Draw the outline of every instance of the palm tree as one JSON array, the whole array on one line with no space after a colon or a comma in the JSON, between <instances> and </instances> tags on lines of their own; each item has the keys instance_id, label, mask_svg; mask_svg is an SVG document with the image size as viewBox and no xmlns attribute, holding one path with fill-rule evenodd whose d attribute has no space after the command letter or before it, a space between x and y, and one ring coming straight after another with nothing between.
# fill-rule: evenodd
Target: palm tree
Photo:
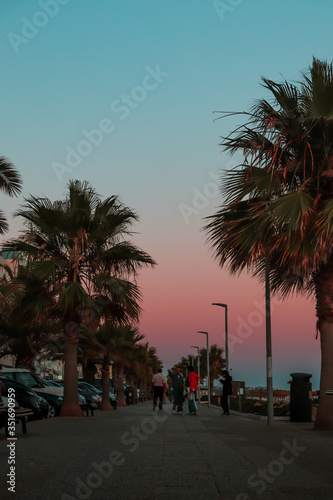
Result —
<instances>
[{"instance_id":1,"label":"palm tree","mask_svg":"<svg viewBox=\"0 0 333 500\"><path fill-rule=\"evenodd\" d=\"M133 354L133 359L131 364L126 369L126 375L128 379L133 381L134 391L134 394L138 394L134 390L139 390L140 395L140 399L146 400L150 398L152 385L152 378L159 368L163 368L163 365L157 354L156 348L150 347L148 341L144 344L139 344L136 350Z\"/></svg>"},{"instance_id":2,"label":"palm tree","mask_svg":"<svg viewBox=\"0 0 333 500\"><path fill-rule=\"evenodd\" d=\"M235 130L227 137L222 139L221 145L232 154L238 151L242 152L244 160L238 168L228 171L222 183L222 195L225 201L216 214L209 217L205 229L215 257L221 267L227 265L231 273L238 273L246 268L263 282L265 274L265 259L269 262L272 293L280 293L283 298L294 292L309 296L314 295L316 300L317 326L320 333L322 358L319 407L314 429L333 429L333 398L326 396L326 391L333 388L332 360L333 356L333 173L333 65L314 59L308 73L303 73L300 84L279 83L263 78L263 85L273 96L272 103L261 99L248 114L248 122Z\"/></svg>"},{"instance_id":3,"label":"palm tree","mask_svg":"<svg viewBox=\"0 0 333 500\"><path fill-rule=\"evenodd\" d=\"M151 387L152 378L154 373L157 373L158 369L162 367L162 363L159 359L156 353L156 349L153 347L148 347L148 343L144 344L139 344L135 345L128 363L125 368L125 373L126 379L133 388L135 399L137 399L138 390L146 392L148 387Z\"/></svg>"},{"instance_id":4,"label":"palm tree","mask_svg":"<svg viewBox=\"0 0 333 500\"><path fill-rule=\"evenodd\" d=\"M129 355L129 351L134 348L132 343L133 337L130 338L129 332L131 327L117 326L109 322L100 325L98 330L95 336L96 344L95 346L96 352L95 362L97 362L101 365L102 381L102 397L101 410L112 410L109 398L110 365L112 361L120 364L123 370L124 360ZM123 387L123 371L121 377L122 392L118 398L118 404L125 407L125 403Z\"/></svg>"},{"instance_id":5,"label":"palm tree","mask_svg":"<svg viewBox=\"0 0 333 500\"><path fill-rule=\"evenodd\" d=\"M174 367L171 368L171 372L175 372L177 368L180 368L183 375L186 376L187 371L187 367L190 365L192 365L192 356L190 355L186 356L188 357L182 356L179 362L172 366Z\"/></svg>"},{"instance_id":6,"label":"palm tree","mask_svg":"<svg viewBox=\"0 0 333 500\"><path fill-rule=\"evenodd\" d=\"M163 365L157 354L157 351L155 347L149 346L149 343L147 342L144 347L145 347L147 354L147 358L145 366L143 381L144 394L146 398L151 396L152 382L152 378L155 373L157 373L160 368L163 368Z\"/></svg>"},{"instance_id":7,"label":"palm tree","mask_svg":"<svg viewBox=\"0 0 333 500\"><path fill-rule=\"evenodd\" d=\"M135 361L135 353L139 342L145 337L141 334L140 334L137 328L130 325L125 325L113 329L111 342L112 346L109 355L114 362L116 368L117 382L117 398L119 406L125 406L126 404L124 392L124 385L127 366L130 367Z\"/></svg>"},{"instance_id":8,"label":"palm tree","mask_svg":"<svg viewBox=\"0 0 333 500\"><path fill-rule=\"evenodd\" d=\"M223 357L223 349L216 344L210 345L209 354L210 380L209 379L210 387L210 392L212 395L214 380L217 380L222 375L222 371L225 367L225 360ZM201 348L199 352L200 366L200 374L201 378L207 377L207 348Z\"/></svg>"},{"instance_id":9,"label":"palm tree","mask_svg":"<svg viewBox=\"0 0 333 500\"><path fill-rule=\"evenodd\" d=\"M15 196L21 192L22 181L21 177L12 164L4 157L0 157L0 189L8 195L11 196ZM8 224L2 210L0 210L0 234L4 234L8 229Z\"/></svg>"},{"instance_id":10,"label":"palm tree","mask_svg":"<svg viewBox=\"0 0 333 500\"><path fill-rule=\"evenodd\" d=\"M0 264L3 274L0 283L0 302L1 306L0 329L0 358L9 354L16 358L15 366L32 369L34 360L40 356L41 351L49 346L57 336L59 329L59 321L50 315L50 309L44 306L50 302L47 297L48 293L44 283L31 274L28 267L20 264L15 273L9 266Z\"/></svg>"},{"instance_id":11,"label":"palm tree","mask_svg":"<svg viewBox=\"0 0 333 500\"><path fill-rule=\"evenodd\" d=\"M212 392L214 380L217 380L222 374L222 372L225 367L225 360L223 357L223 348L220 348L216 343L210 346L209 350L210 384L211 392ZM207 376L207 348L201 348L199 352L200 372L200 376L202 380ZM186 357L181 357L180 362L172 367L173 372L177 367L181 368L182 373L185 375L187 374L187 366L193 365L193 355L189 355ZM194 367L197 367L197 363L198 362L194 363Z\"/></svg>"},{"instance_id":12,"label":"palm tree","mask_svg":"<svg viewBox=\"0 0 333 500\"><path fill-rule=\"evenodd\" d=\"M16 214L24 219L26 228L22 237L11 242L10 247L26 256L34 274L48 283L54 305L52 311L62 319L65 347L64 396L61 412L61 416L81 416L82 412L78 404L77 349L80 330L85 324L92 321L90 315L96 315L96 323L103 317L113 315L118 322L127 322L133 318L137 318L140 312L139 301L141 296L138 287L126 278L135 277L139 269L143 266L153 265L154 261L150 256L125 239L131 236L130 226L139 218L134 212L122 204L115 195L102 200L87 182L69 181L68 193L64 201L51 202L48 198L30 197Z\"/></svg>"}]
</instances>

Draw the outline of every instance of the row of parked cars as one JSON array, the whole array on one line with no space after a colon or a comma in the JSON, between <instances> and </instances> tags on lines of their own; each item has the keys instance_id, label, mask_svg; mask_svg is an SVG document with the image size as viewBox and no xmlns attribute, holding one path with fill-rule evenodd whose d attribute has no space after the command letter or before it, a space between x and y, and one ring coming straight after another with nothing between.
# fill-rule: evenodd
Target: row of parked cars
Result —
<instances>
[{"instance_id":1,"label":"row of parked cars","mask_svg":"<svg viewBox=\"0 0 333 500\"><path fill-rule=\"evenodd\" d=\"M45 380L39 378L28 370L24 369L7 368L3 367L1 372L0 381L3 396L7 396L9 388L14 388L16 401L20 407L28 408L33 411L32 419L51 417L59 415L63 398L64 387L63 381ZM102 397L102 390L84 381L78 381L78 404L84 409L88 407L97 409L100 406ZM110 390L109 395L111 404L115 407L117 403L117 399L114 393Z\"/></svg>"}]
</instances>

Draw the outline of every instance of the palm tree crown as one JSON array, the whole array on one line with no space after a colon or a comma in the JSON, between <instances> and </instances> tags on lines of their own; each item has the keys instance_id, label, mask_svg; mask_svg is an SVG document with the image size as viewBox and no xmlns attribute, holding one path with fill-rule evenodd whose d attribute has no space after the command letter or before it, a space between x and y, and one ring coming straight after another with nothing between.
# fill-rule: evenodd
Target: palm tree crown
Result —
<instances>
[{"instance_id":1,"label":"palm tree crown","mask_svg":"<svg viewBox=\"0 0 333 500\"><path fill-rule=\"evenodd\" d=\"M53 202L46 198L39 198L31 196L16 214L24 219L26 228L22 237L10 243L9 247L26 256L31 272L40 279L46 282L52 299L56 298L53 305L54 313L63 319L63 328L67 344L65 350L65 391L61 414L74 414L77 410L77 343L80 330L86 323L95 324L95 331L102 318L124 323L139 318L141 293L137 285L129 279L136 279L137 272L141 267L155 264L154 260L146 253L133 245L128 239L131 234L130 226L137 220L137 215L121 203L115 195L102 201L93 188L87 182L69 181L68 193L65 200Z\"/></svg>"},{"instance_id":2,"label":"palm tree crown","mask_svg":"<svg viewBox=\"0 0 333 500\"><path fill-rule=\"evenodd\" d=\"M213 216L208 217L205 229L215 257L221 266L227 265L232 274L247 268L263 281L265 273L265 258L269 261L272 292L279 292L284 296L294 291L309 294L316 294L319 330L327 322L333 325L333 109L333 65L314 59L308 73L303 73L300 84L279 83L263 78L263 87L273 95L272 103L263 98L246 114L249 118L246 124L238 128L222 140L222 146L232 154L239 150L243 156L243 162L236 168L227 172L222 184L222 194L224 203Z\"/></svg>"}]
</instances>

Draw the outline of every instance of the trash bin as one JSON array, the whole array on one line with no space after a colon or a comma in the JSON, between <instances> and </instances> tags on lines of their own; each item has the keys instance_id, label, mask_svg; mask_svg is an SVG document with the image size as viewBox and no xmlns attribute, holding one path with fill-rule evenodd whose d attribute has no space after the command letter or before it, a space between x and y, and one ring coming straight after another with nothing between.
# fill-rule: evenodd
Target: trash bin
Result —
<instances>
[{"instance_id":1,"label":"trash bin","mask_svg":"<svg viewBox=\"0 0 333 500\"><path fill-rule=\"evenodd\" d=\"M306 373L291 373L292 381L291 380L290 399L290 421L295 422L312 422L312 384L310 383L310 379L313 375Z\"/></svg>"},{"instance_id":2,"label":"trash bin","mask_svg":"<svg viewBox=\"0 0 333 500\"><path fill-rule=\"evenodd\" d=\"M134 404L134 389L131 387L127 387L125 392L126 404L129 405Z\"/></svg>"}]
</instances>

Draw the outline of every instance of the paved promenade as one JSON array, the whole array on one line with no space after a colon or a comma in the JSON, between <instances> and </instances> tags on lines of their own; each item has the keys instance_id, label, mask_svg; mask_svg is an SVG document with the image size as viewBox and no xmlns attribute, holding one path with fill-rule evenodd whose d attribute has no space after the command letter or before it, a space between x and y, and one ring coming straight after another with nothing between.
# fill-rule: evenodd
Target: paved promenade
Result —
<instances>
[{"instance_id":1,"label":"paved promenade","mask_svg":"<svg viewBox=\"0 0 333 500\"><path fill-rule=\"evenodd\" d=\"M222 417L220 409L200 407L198 416L172 414L169 403L162 412L153 412L151 401L109 412L96 412L94 417L76 418L56 418L28 423L28 434L21 435L21 426L17 427L17 440L15 444L15 493L8 491L8 480L10 448L7 441L0 441L0 498L20 500L112 500L129 500L136 499L167 500L171 499L240 500L258 499L265 500L325 500L333 498L333 432L318 433L312 430L313 424L277 421L270 427L266 422L234 415Z\"/></svg>"}]
</instances>

